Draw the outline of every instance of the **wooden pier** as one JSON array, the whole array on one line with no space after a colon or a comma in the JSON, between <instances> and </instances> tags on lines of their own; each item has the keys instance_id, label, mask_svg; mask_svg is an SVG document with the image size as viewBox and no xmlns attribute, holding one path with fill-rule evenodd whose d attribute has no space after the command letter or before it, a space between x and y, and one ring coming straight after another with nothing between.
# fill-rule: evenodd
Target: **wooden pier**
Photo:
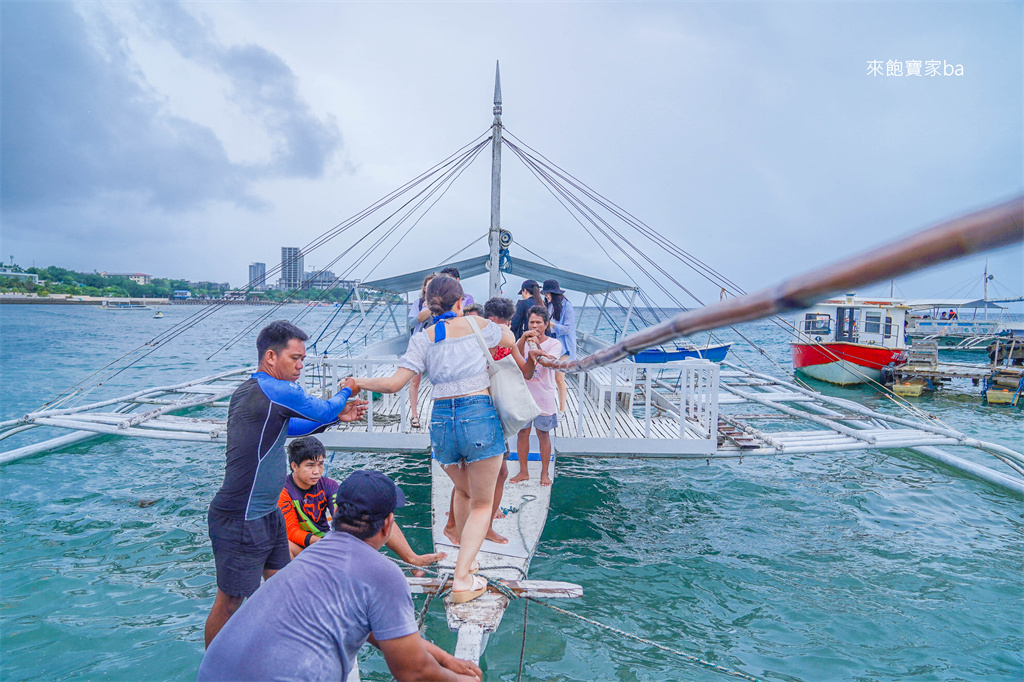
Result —
<instances>
[{"instance_id":1,"label":"wooden pier","mask_svg":"<svg viewBox=\"0 0 1024 682\"><path fill-rule=\"evenodd\" d=\"M937 342L916 342L908 351L908 360L906 364L895 367L892 371L894 386L898 389L899 385L918 386L926 386L929 382L933 388L957 379L969 379L976 386L995 378L994 382L1006 388L1017 388L1024 377L1024 366L1005 363L990 363L948 362L939 359ZM920 391L911 391L904 394L913 395L920 395Z\"/></svg>"}]
</instances>

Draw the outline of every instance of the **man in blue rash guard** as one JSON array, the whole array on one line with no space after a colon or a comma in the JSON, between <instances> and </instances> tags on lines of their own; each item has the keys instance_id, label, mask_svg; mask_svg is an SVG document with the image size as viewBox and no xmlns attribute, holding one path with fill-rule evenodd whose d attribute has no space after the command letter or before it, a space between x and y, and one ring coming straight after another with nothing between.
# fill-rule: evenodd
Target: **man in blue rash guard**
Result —
<instances>
[{"instance_id":1,"label":"man in blue rash guard","mask_svg":"<svg viewBox=\"0 0 1024 682\"><path fill-rule=\"evenodd\" d=\"M348 400L359 387L349 378L339 393L327 402L310 396L297 384L303 364L307 334L283 319L263 328L257 337L258 370L232 394L228 411L225 480L209 506L208 521L216 568L217 591L214 603L205 625L205 641L207 646L245 599L256 591L262 578L267 579L288 563L290 558L284 518L277 504L282 476L286 469L285 441L287 437L317 433L336 421L357 421L366 414L366 401Z\"/></svg>"}]
</instances>

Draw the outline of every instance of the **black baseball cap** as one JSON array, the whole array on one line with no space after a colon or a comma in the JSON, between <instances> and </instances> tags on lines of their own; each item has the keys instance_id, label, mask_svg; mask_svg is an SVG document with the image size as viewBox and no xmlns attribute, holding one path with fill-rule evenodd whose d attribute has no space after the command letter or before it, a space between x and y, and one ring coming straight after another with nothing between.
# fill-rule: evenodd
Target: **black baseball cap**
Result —
<instances>
[{"instance_id":1,"label":"black baseball cap","mask_svg":"<svg viewBox=\"0 0 1024 682\"><path fill-rule=\"evenodd\" d=\"M537 281L530 279L528 279L523 281L519 291L528 290L532 290L532 288L539 285Z\"/></svg>"},{"instance_id":2,"label":"black baseball cap","mask_svg":"<svg viewBox=\"0 0 1024 682\"><path fill-rule=\"evenodd\" d=\"M404 493L389 477L380 472L372 470L360 470L353 473L340 484L337 494L337 515L344 518L354 518L365 517L369 520L373 521L385 518L395 510L406 505L406 499Z\"/></svg>"}]
</instances>

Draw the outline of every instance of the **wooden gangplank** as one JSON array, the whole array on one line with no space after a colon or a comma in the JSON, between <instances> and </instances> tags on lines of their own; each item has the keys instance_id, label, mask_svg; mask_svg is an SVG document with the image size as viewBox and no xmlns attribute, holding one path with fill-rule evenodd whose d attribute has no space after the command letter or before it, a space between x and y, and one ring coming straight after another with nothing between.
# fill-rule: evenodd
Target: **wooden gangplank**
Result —
<instances>
[{"instance_id":1,"label":"wooden gangplank","mask_svg":"<svg viewBox=\"0 0 1024 682\"><path fill-rule=\"evenodd\" d=\"M549 471L553 481L553 486L540 486L540 461L528 461L529 480L521 483L505 483L501 505L510 511L504 518L494 520L493 529L508 540L507 545L485 540L477 556L479 575L508 582L524 580L528 573L530 563L539 543L548 514L552 490L557 483L556 459L553 455ZM470 602L456 605L446 598L445 609L449 628L459 633L455 653L457 657L477 662L485 647L489 634L497 629L509 604L509 597L494 591L490 591ZM453 486L452 481L435 459L431 461L432 493L431 497L433 550L446 552L448 556L437 565L444 581L453 573L459 550L443 532L447 522ZM519 473L519 462L509 462L509 480ZM580 596L570 589L559 596Z\"/></svg>"}]
</instances>

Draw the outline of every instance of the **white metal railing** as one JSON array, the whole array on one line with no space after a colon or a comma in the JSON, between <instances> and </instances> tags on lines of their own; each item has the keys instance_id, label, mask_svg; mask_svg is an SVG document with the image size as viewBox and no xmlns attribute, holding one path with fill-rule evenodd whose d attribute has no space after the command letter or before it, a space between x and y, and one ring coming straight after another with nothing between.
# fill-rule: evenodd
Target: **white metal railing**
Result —
<instances>
[{"instance_id":1,"label":"white metal railing","mask_svg":"<svg viewBox=\"0 0 1024 682\"><path fill-rule=\"evenodd\" d=\"M680 437L684 436L687 427L701 438L717 438L718 420L719 364L705 360L693 360L681 363L682 380L680 384L680 408L681 414Z\"/></svg>"},{"instance_id":2,"label":"white metal railing","mask_svg":"<svg viewBox=\"0 0 1024 682\"><path fill-rule=\"evenodd\" d=\"M691 440L717 438L718 422L719 364L705 360L693 359L661 364L641 364L630 361L610 364L596 370L590 370L579 377L579 398L580 412L578 416L577 433L583 435L583 401L587 399L585 386L597 386L595 404L601 414L607 404L607 432L593 436L615 438L620 407L617 395L624 392L632 393L639 387L643 394L643 430L645 439L652 437L652 405L678 418L678 437ZM678 374L675 382L669 383L654 375L663 375L665 371Z\"/></svg>"},{"instance_id":3,"label":"white metal railing","mask_svg":"<svg viewBox=\"0 0 1024 682\"><path fill-rule=\"evenodd\" d=\"M307 356L306 361L307 367L315 371L304 371L306 383L309 391L325 399L332 397L339 388L339 382L347 376L366 377L374 376L374 370L377 366L384 365L396 366L398 362L398 355L377 357L339 357ZM395 394L385 394L379 399L387 406L393 405L395 400L399 401L401 432L409 432L408 405L409 388L408 384ZM374 392L367 391L367 431L373 431Z\"/></svg>"},{"instance_id":4,"label":"white metal railing","mask_svg":"<svg viewBox=\"0 0 1024 682\"><path fill-rule=\"evenodd\" d=\"M638 387L644 393L644 437L651 438L652 422L651 405L655 404L678 417L678 437L689 440L718 438L719 364L706 360L692 359L662 364L639 364L630 360L610 364L581 374L578 383L577 437L617 438L630 436L626 434L617 435L620 409L632 416L632 401L627 398L625 407L620 405L619 395L625 394L631 398ZM380 365L395 367L399 359L396 354L374 357L338 357L308 356L304 378L307 390L326 399L337 393L340 381L348 376L373 376ZM398 400L401 433L409 433L408 402L408 385L399 392L376 398L371 394L364 396L369 400L367 429L373 431L373 404L378 400L390 408ZM598 414L607 414L607 431L587 434L584 429L584 404L589 401L597 407ZM653 378L659 369L679 373L678 380L673 387ZM645 369L643 380L637 377Z\"/></svg>"}]
</instances>

